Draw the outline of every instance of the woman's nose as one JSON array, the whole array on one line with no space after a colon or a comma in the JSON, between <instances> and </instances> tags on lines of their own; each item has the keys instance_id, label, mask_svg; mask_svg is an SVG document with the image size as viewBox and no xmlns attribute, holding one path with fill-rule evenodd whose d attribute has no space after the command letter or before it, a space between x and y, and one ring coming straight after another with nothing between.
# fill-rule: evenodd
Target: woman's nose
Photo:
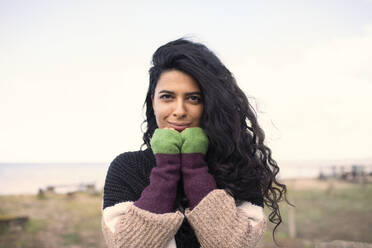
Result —
<instances>
[{"instance_id":1,"label":"woman's nose","mask_svg":"<svg viewBox=\"0 0 372 248\"><path fill-rule=\"evenodd\" d=\"M185 104L183 100L177 100L175 103L174 111L173 112L173 116L180 118L181 117L185 117L187 112L186 109L186 108Z\"/></svg>"}]
</instances>

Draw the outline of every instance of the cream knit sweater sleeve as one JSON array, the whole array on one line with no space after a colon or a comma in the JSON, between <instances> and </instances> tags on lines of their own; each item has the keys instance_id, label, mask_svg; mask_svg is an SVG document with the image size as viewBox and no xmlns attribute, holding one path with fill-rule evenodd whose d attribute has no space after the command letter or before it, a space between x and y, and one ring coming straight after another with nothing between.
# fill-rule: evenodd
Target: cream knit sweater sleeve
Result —
<instances>
[{"instance_id":1,"label":"cream knit sweater sleeve","mask_svg":"<svg viewBox=\"0 0 372 248\"><path fill-rule=\"evenodd\" d=\"M266 225L266 219L263 212L263 208L252 204L248 202L244 202L241 206L236 207L234 199L223 190L217 189L210 192L191 212L187 209L185 214L187 218L194 230L199 242L203 248L248 248L255 247L265 231Z\"/></svg>"},{"instance_id":2,"label":"cream knit sweater sleeve","mask_svg":"<svg viewBox=\"0 0 372 248\"><path fill-rule=\"evenodd\" d=\"M171 243L175 241L173 238L182 223L184 217L182 213L178 211L174 213L156 214L139 208L133 205L133 202L123 202L104 209L102 215L102 229L106 243L108 248L136 248L140 247L153 248L157 248L172 247Z\"/></svg>"}]
</instances>

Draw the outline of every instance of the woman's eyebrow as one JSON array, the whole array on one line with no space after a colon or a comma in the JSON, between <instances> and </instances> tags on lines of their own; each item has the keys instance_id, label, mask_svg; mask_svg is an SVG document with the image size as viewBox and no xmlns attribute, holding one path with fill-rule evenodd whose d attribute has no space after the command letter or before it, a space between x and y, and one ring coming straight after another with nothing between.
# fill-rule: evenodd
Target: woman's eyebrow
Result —
<instances>
[{"instance_id":1,"label":"woman's eyebrow","mask_svg":"<svg viewBox=\"0 0 372 248\"><path fill-rule=\"evenodd\" d=\"M174 94L174 92L167 90L161 90L159 93L159 94L162 93Z\"/></svg>"},{"instance_id":2,"label":"woman's eyebrow","mask_svg":"<svg viewBox=\"0 0 372 248\"><path fill-rule=\"evenodd\" d=\"M186 95L201 95L201 92L197 91L193 92L188 92L184 94ZM165 93L170 94L174 94L174 92L172 91L166 90L162 90L158 92L160 93L158 94Z\"/></svg>"}]
</instances>

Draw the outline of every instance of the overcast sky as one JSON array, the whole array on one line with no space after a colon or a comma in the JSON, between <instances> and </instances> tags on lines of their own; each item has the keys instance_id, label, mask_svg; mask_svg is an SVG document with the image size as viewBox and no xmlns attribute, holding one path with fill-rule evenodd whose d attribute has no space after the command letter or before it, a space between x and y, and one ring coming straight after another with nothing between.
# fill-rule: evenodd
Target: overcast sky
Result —
<instances>
[{"instance_id":1,"label":"overcast sky","mask_svg":"<svg viewBox=\"0 0 372 248\"><path fill-rule=\"evenodd\" d=\"M274 158L281 160L336 159L372 158L372 1L363 0L283 1L77 1L72 0L58 1L8 1L0 0L0 162L110 162L117 155L128 150L138 150L142 142L141 122L144 116L142 109L148 82L148 71L152 54L160 46L171 40L185 36L204 43L217 54L235 76L239 84L257 109L260 122L267 134L267 144L272 148Z\"/></svg>"}]
</instances>

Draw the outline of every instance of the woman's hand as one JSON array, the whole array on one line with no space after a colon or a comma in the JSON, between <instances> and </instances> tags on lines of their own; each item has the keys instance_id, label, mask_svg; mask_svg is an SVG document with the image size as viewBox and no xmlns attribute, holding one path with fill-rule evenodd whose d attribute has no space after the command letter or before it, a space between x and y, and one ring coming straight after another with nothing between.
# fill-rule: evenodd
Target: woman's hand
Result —
<instances>
[{"instance_id":1,"label":"woman's hand","mask_svg":"<svg viewBox=\"0 0 372 248\"><path fill-rule=\"evenodd\" d=\"M182 139L181 134L177 131L171 128L167 128L161 129L157 128L155 131L150 142L151 146L152 149L154 154L179 154L181 150L182 144Z\"/></svg>"},{"instance_id":2,"label":"woman's hand","mask_svg":"<svg viewBox=\"0 0 372 248\"><path fill-rule=\"evenodd\" d=\"M217 187L215 180L212 175L208 173L208 166L205 160L205 155L208 149L209 141L203 129L197 127L193 128L186 128L181 134L182 138L181 157L181 168L183 179L185 194L189 201L190 209L193 209L206 195Z\"/></svg>"},{"instance_id":3,"label":"woman's hand","mask_svg":"<svg viewBox=\"0 0 372 248\"><path fill-rule=\"evenodd\" d=\"M205 155L208 149L209 141L207 136L202 128L198 127L191 127L193 128L188 128L181 132L182 142L181 153L183 154L196 153L200 153Z\"/></svg>"},{"instance_id":4,"label":"woman's hand","mask_svg":"<svg viewBox=\"0 0 372 248\"><path fill-rule=\"evenodd\" d=\"M160 214L173 212L174 208L174 203L177 191L177 187L181 172L181 156L180 151L182 144L182 139L180 133L174 130L168 129L161 129L157 128L152 137L150 144L156 159L156 166L151 170L150 179L150 183L143 191L140 198L134 203L135 206L153 213Z\"/></svg>"}]
</instances>

